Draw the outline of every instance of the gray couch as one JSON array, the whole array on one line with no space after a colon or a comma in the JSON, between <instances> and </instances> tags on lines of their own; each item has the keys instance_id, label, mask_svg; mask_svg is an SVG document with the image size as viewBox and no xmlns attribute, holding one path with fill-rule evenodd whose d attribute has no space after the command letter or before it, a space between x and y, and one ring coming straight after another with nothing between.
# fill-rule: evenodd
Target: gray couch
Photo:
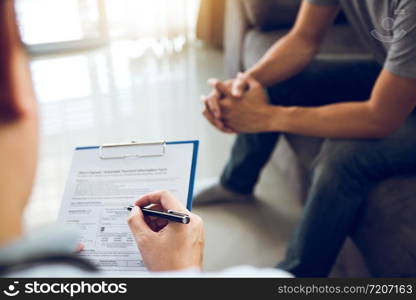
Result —
<instances>
[{"instance_id":1,"label":"gray couch","mask_svg":"<svg viewBox=\"0 0 416 300\"><path fill-rule=\"evenodd\" d=\"M336 277L381 277L416 276L416 188L416 173L414 177L390 178L374 188L366 204L358 228L346 242L332 273ZM258 61L268 48L277 40L286 33L293 23L301 0L226 0L224 41L226 68L229 76L234 77L237 72L248 68ZM272 161L285 173L287 183L302 202L309 185L309 176L308 167L321 147L322 139L291 135L282 135ZM342 56L347 59L352 56L369 57L369 53L361 43L341 12L326 39L319 55L330 56Z\"/></svg>"}]
</instances>

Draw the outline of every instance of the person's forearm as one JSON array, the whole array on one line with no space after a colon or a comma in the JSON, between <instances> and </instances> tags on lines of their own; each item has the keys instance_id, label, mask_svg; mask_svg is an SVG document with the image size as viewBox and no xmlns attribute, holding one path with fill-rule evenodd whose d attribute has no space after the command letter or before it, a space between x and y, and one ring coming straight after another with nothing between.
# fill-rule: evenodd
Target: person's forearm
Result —
<instances>
[{"instance_id":1,"label":"person's forearm","mask_svg":"<svg viewBox=\"0 0 416 300\"><path fill-rule=\"evenodd\" d=\"M269 131L274 131L285 132L303 135L330 138L380 138L386 136L395 129L393 125L388 125L389 122L385 122L374 109L369 102L349 102L347 103L338 103L314 108L296 107L286 107L276 106L271 109Z\"/></svg>"},{"instance_id":2,"label":"person's forearm","mask_svg":"<svg viewBox=\"0 0 416 300\"><path fill-rule=\"evenodd\" d=\"M313 43L295 34L289 33L278 41L278 42L269 49L260 61L246 72L247 74L252 76L258 80L263 86L267 87L290 78L300 72L308 65L315 55L319 47Z\"/></svg>"}]
</instances>

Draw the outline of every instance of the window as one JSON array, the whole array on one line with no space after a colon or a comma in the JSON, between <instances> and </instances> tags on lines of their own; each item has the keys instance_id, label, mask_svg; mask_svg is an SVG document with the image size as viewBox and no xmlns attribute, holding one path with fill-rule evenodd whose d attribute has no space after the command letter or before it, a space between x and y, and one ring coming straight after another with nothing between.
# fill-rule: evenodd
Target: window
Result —
<instances>
[{"instance_id":1,"label":"window","mask_svg":"<svg viewBox=\"0 0 416 300\"><path fill-rule=\"evenodd\" d=\"M140 40L151 39L159 41L172 40L180 37L186 40L193 37L197 15L199 0L69 0L17 0L16 7L23 40L33 51L42 51L69 50L74 48L94 46L105 43L110 39L125 39Z\"/></svg>"}]
</instances>

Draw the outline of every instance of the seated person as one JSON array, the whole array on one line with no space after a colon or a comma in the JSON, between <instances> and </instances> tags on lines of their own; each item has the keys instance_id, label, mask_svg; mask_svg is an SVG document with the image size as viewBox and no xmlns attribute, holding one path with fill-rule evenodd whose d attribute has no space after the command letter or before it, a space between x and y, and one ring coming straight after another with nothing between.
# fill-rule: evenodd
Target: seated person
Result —
<instances>
[{"instance_id":1,"label":"seated person","mask_svg":"<svg viewBox=\"0 0 416 300\"><path fill-rule=\"evenodd\" d=\"M23 231L23 213L32 188L36 168L38 139L38 126L37 109L26 56L19 37L12 0L0 1L0 147L1 151L0 164L0 277L52 277L58 275L62 277L74 277L101 276L92 264L74 254L77 247L77 236L64 229L57 229L53 232L25 237ZM204 241L204 227L200 218L186 210L176 198L167 192L156 192L138 199L129 219L128 223L143 257L144 262L150 271L170 271L169 276L201 276ZM171 209L189 214L192 219L188 225L145 219L139 207L152 203L164 210ZM287 277L292 275L276 269L259 269L245 267L211 274L209 276L242 276ZM174 251L166 251L165 248L174 248Z\"/></svg>"},{"instance_id":2,"label":"seated person","mask_svg":"<svg viewBox=\"0 0 416 300\"><path fill-rule=\"evenodd\" d=\"M413 112L416 104L416 1L412 0L356 0L304 0L293 28L288 34L275 43L258 63L236 78L225 82L211 81L215 88L210 96L204 99L206 107L204 114L209 121L220 130L229 133L238 133L230 158L222 174L220 182L207 188L194 198L194 205L224 201L254 201L253 192L261 171L275 148L280 133L287 133L326 138L311 168L312 178L302 219L289 246L286 259L279 266L299 277L327 276L347 236L354 228L357 217L371 187L388 177L416 173L416 113ZM341 5L351 24L367 44L376 59L323 57L316 56L327 31L333 22L340 9Z\"/></svg>"}]
</instances>

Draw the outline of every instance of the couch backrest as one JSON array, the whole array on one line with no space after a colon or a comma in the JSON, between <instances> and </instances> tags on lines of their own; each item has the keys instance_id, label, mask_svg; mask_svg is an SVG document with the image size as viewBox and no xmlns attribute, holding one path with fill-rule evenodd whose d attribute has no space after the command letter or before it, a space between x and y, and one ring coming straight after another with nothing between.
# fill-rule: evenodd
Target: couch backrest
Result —
<instances>
[{"instance_id":1,"label":"couch backrest","mask_svg":"<svg viewBox=\"0 0 416 300\"><path fill-rule=\"evenodd\" d=\"M253 26L258 28L263 31L265 31L292 26L295 19L302 0L229 0L232 1L243 1L244 6L249 23ZM337 18L335 22L338 23L347 23L345 16L342 12Z\"/></svg>"},{"instance_id":2,"label":"couch backrest","mask_svg":"<svg viewBox=\"0 0 416 300\"><path fill-rule=\"evenodd\" d=\"M295 18L297 14L298 9L302 0L243 0L244 5L249 22L255 27L257 27L264 31L271 30L281 27L286 27L292 25Z\"/></svg>"}]
</instances>

